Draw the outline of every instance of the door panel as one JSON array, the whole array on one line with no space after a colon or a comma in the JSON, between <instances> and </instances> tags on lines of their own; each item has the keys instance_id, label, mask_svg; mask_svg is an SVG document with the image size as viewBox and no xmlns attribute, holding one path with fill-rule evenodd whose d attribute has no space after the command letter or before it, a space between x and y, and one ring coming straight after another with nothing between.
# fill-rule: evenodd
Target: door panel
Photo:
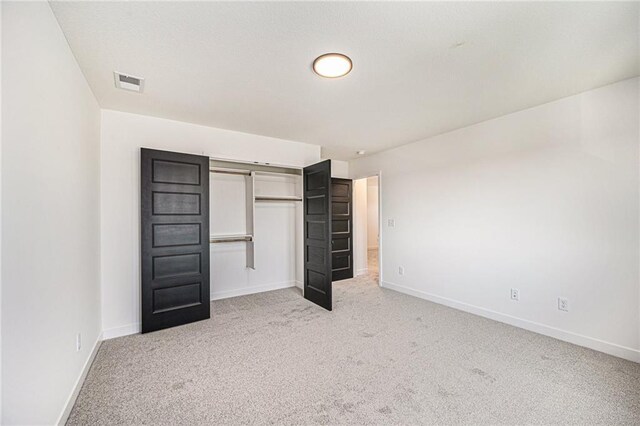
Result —
<instances>
[{"instance_id":1,"label":"door panel","mask_svg":"<svg viewBox=\"0 0 640 426\"><path fill-rule=\"evenodd\" d=\"M153 247L166 247L186 245L199 245L201 242L201 225L197 223L193 224L154 224L152 229Z\"/></svg>"},{"instance_id":2,"label":"door panel","mask_svg":"<svg viewBox=\"0 0 640 426\"><path fill-rule=\"evenodd\" d=\"M332 283L331 250L331 162L329 160L304 168L303 175L304 243L304 297L328 310L332 310Z\"/></svg>"},{"instance_id":3,"label":"door panel","mask_svg":"<svg viewBox=\"0 0 640 426\"><path fill-rule=\"evenodd\" d=\"M200 194L194 193L178 193L154 191L152 194L153 202L153 207L152 214L157 216L160 215L201 215L200 207L201 203L200 198Z\"/></svg>"},{"instance_id":4,"label":"door panel","mask_svg":"<svg viewBox=\"0 0 640 426\"><path fill-rule=\"evenodd\" d=\"M209 157L199 156L145 149L141 149L141 256L142 278L142 332L144 333L210 318L209 289Z\"/></svg>"},{"instance_id":5,"label":"door panel","mask_svg":"<svg viewBox=\"0 0 640 426\"><path fill-rule=\"evenodd\" d=\"M332 280L337 281L350 278L353 278L353 257L352 240L353 236L352 191L352 180L344 179L332 178L331 191L332 218L331 222L332 234Z\"/></svg>"},{"instance_id":6,"label":"door panel","mask_svg":"<svg viewBox=\"0 0 640 426\"><path fill-rule=\"evenodd\" d=\"M334 214L332 222L332 234L336 237L344 236L351 232L350 225L350 219L343 219L341 218L347 215L342 215Z\"/></svg>"},{"instance_id":7,"label":"door panel","mask_svg":"<svg viewBox=\"0 0 640 426\"><path fill-rule=\"evenodd\" d=\"M195 275L200 274L201 268L200 253L194 253L190 254L177 254L165 256L153 256L153 279L158 280L157 279L178 277L184 275Z\"/></svg>"}]
</instances>

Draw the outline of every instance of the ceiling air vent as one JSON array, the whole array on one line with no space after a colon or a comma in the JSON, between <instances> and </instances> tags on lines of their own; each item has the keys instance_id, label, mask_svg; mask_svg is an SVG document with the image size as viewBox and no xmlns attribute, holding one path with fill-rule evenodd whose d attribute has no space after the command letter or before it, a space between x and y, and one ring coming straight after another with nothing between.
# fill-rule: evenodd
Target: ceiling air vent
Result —
<instances>
[{"instance_id":1,"label":"ceiling air vent","mask_svg":"<svg viewBox=\"0 0 640 426\"><path fill-rule=\"evenodd\" d=\"M118 88L130 91L141 93L143 92L144 84L144 79L142 78L120 73L114 71L115 86Z\"/></svg>"}]
</instances>

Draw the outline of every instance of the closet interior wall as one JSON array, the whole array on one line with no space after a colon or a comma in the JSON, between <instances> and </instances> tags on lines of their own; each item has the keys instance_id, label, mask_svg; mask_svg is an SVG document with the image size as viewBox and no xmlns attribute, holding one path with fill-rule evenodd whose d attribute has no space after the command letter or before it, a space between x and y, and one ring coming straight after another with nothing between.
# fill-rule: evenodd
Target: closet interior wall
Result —
<instances>
[{"instance_id":1,"label":"closet interior wall","mask_svg":"<svg viewBox=\"0 0 640 426\"><path fill-rule=\"evenodd\" d=\"M210 160L210 234L211 296L212 300L296 286L302 287L302 177L300 169L257 164L249 164L218 160Z\"/></svg>"}]
</instances>

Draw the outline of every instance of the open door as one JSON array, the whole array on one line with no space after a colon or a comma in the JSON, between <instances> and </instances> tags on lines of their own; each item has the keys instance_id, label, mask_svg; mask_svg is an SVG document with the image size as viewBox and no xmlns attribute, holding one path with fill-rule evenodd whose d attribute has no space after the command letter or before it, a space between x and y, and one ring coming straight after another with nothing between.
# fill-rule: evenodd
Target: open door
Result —
<instances>
[{"instance_id":1,"label":"open door","mask_svg":"<svg viewBox=\"0 0 640 426\"><path fill-rule=\"evenodd\" d=\"M141 258L142 280L142 333L149 332L210 318L209 280L209 157L153 150L142 148L141 153Z\"/></svg>"},{"instance_id":2,"label":"open door","mask_svg":"<svg viewBox=\"0 0 640 426\"><path fill-rule=\"evenodd\" d=\"M353 234L352 193L353 183L351 179L332 178L331 201L331 210L332 218L331 225L332 233L331 237L332 257L332 281L336 281L353 278L354 274L353 265Z\"/></svg>"},{"instance_id":3,"label":"open door","mask_svg":"<svg viewBox=\"0 0 640 426\"><path fill-rule=\"evenodd\" d=\"M304 298L328 310L332 309L331 215L331 161L327 160L304 168L303 173L304 244Z\"/></svg>"}]
</instances>

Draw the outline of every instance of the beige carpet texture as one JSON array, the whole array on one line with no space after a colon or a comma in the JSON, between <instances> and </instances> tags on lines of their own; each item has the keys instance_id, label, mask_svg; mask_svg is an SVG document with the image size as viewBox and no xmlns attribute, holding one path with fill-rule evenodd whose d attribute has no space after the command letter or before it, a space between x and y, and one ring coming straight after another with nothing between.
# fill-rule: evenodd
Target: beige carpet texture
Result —
<instances>
[{"instance_id":1,"label":"beige carpet texture","mask_svg":"<svg viewBox=\"0 0 640 426\"><path fill-rule=\"evenodd\" d=\"M69 418L69 425L128 425L275 424L298 425L331 424L381 425L430 424L613 424L640 425L640 365L614 357L379 287L374 273L334 284L334 309L331 313L303 299L298 289L287 289L212 302L212 319L144 335L133 335L103 342Z\"/></svg>"}]
</instances>

